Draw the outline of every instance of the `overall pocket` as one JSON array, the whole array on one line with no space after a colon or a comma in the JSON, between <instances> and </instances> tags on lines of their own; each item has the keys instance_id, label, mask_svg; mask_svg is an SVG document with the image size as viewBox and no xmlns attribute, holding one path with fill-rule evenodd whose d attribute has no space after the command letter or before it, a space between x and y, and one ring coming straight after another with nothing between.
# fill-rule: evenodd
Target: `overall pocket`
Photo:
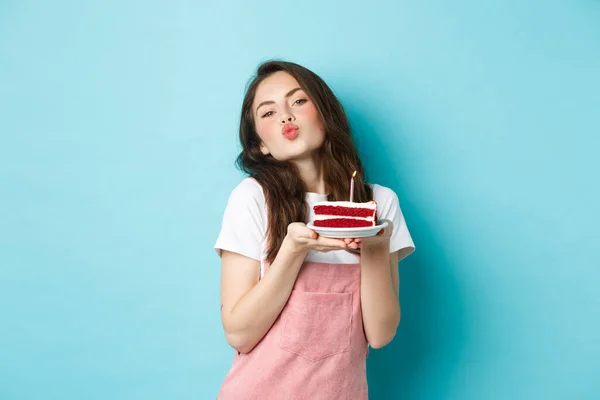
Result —
<instances>
[{"instance_id":1,"label":"overall pocket","mask_svg":"<svg viewBox=\"0 0 600 400\"><path fill-rule=\"evenodd\" d=\"M282 313L283 325L280 346L284 349L314 362L318 361L333 355L348 351L350 346L352 315L352 293L327 293L305 292L293 290L289 300Z\"/></svg>"}]
</instances>

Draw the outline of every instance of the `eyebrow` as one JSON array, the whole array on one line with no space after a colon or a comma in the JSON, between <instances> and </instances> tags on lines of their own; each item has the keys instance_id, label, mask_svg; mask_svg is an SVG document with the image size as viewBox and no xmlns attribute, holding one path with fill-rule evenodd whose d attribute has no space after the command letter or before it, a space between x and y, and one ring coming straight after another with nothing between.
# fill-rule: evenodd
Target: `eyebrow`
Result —
<instances>
[{"instance_id":1,"label":"eyebrow","mask_svg":"<svg viewBox=\"0 0 600 400\"><path fill-rule=\"evenodd\" d=\"M296 87L288 92L285 96L287 98L288 98L294 94L296 92L300 90L304 90L300 87ZM265 102L261 102L257 107L255 113L258 113L259 108L264 105L274 104L276 102L272 101L263 101Z\"/></svg>"}]
</instances>

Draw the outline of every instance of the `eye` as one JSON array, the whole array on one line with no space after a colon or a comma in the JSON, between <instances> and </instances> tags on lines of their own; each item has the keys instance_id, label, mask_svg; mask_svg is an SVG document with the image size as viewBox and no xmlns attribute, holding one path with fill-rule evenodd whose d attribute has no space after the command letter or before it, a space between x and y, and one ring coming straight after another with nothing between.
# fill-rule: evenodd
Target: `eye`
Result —
<instances>
[{"instance_id":1,"label":"eye","mask_svg":"<svg viewBox=\"0 0 600 400\"><path fill-rule=\"evenodd\" d=\"M305 99L299 99L295 101L294 104L302 105L303 104L307 102L307 100Z\"/></svg>"},{"instance_id":2,"label":"eye","mask_svg":"<svg viewBox=\"0 0 600 400\"><path fill-rule=\"evenodd\" d=\"M263 115L262 114L262 118L271 117L269 116L273 115L273 111L269 111Z\"/></svg>"}]
</instances>

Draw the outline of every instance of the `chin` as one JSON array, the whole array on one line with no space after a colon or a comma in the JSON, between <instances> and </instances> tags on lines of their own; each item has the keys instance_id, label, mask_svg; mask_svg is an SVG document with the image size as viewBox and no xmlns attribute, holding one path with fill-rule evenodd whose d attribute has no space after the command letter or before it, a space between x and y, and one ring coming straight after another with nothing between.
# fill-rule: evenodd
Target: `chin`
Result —
<instances>
[{"instance_id":1,"label":"chin","mask_svg":"<svg viewBox=\"0 0 600 400\"><path fill-rule=\"evenodd\" d=\"M303 159L307 157L307 155L305 154L286 154L284 155L278 155L277 157L273 156L277 161L284 162L295 161Z\"/></svg>"},{"instance_id":2,"label":"chin","mask_svg":"<svg viewBox=\"0 0 600 400\"><path fill-rule=\"evenodd\" d=\"M299 136L295 140L282 143L279 148L280 151L275 153L271 153L274 158L279 161L290 161L307 159L311 157L319 151L325 140L319 140L316 138L310 138L313 140L307 140Z\"/></svg>"},{"instance_id":3,"label":"chin","mask_svg":"<svg viewBox=\"0 0 600 400\"><path fill-rule=\"evenodd\" d=\"M286 154L280 158L278 158L278 160L283 161L297 161L309 159L313 157L318 151L318 149L309 149L305 151L290 153Z\"/></svg>"}]
</instances>

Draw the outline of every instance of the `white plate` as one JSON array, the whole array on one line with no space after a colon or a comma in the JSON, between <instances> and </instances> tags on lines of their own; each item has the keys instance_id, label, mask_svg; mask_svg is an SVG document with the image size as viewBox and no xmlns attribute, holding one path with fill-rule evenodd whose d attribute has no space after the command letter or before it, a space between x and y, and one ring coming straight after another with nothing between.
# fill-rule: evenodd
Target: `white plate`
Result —
<instances>
[{"instance_id":1,"label":"white plate","mask_svg":"<svg viewBox=\"0 0 600 400\"><path fill-rule=\"evenodd\" d=\"M388 225L388 221L382 221L379 225L367 227L347 228L316 227L312 223L308 223L307 226L309 229L313 230L321 236L325 237L334 238L361 238L374 236L382 229L386 228Z\"/></svg>"}]
</instances>

